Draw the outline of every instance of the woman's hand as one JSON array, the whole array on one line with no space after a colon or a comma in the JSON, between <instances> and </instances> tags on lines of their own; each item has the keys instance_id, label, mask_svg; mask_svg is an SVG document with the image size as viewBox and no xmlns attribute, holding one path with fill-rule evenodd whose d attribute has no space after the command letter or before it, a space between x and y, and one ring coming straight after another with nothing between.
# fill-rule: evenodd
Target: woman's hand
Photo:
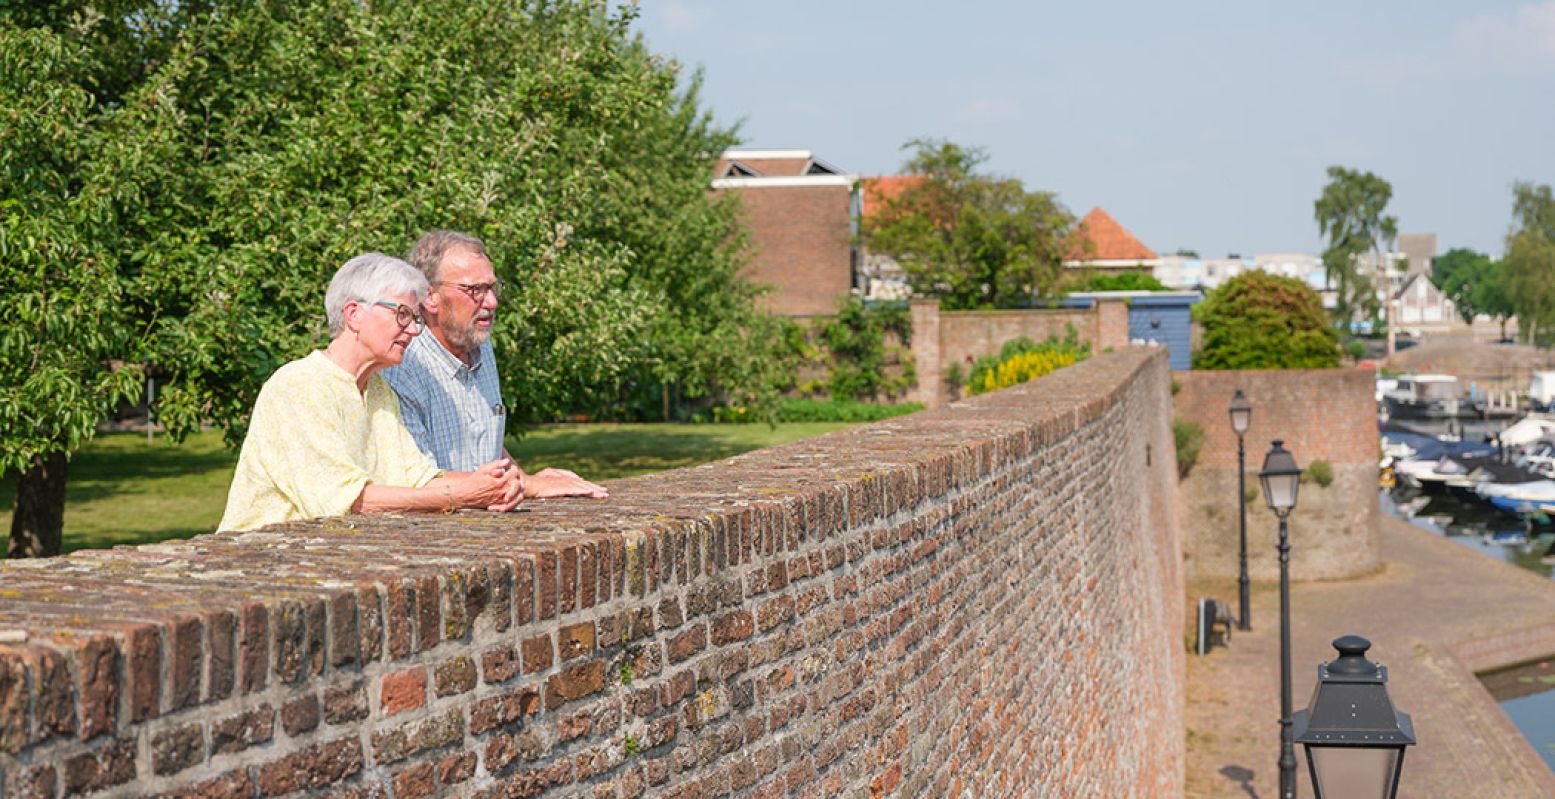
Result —
<instances>
[{"instance_id":1,"label":"woman's hand","mask_svg":"<svg viewBox=\"0 0 1555 799\"><path fill-rule=\"evenodd\" d=\"M506 512L517 506L524 497L524 475L510 460L503 458L482 465L473 472L454 479L454 495L457 507L472 508L482 508L494 512Z\"/></svg>"}]
</instances>

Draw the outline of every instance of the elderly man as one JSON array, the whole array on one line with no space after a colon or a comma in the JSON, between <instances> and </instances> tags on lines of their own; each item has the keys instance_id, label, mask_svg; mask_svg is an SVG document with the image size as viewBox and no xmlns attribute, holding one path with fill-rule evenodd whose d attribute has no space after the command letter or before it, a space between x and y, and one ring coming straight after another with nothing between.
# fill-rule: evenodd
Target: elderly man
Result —
<instances>
[{"instance_id":1,"label":"elderly man","mask_svg":"<svg viewBox=\"0 0 1555 799\"><path fill-rule=\"evenodd\" d=\"M444 470L467 471L498 458L518 468L503 445L507 410L502 401L493 352L489 339L494 316L503 288L479 239L459 232L436 230L425 234L414 246L406 260L425 275L431 288L421 308L428 333L412 340L401 365L383 372L400 399L402 417L417 445ZM532 475L521 475L524 497L607 496L607 490L564 469L545 469Z\"/></svg>"}]
</instances>

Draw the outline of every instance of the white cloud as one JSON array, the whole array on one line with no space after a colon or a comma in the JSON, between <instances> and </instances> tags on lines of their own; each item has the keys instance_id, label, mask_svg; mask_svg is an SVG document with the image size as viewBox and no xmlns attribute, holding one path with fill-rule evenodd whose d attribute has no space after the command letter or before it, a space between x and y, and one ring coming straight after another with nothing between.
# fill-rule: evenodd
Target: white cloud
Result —
<instances>
[{"instance_id":1,"label":"white cloud","mask_svg":"<svg viewBox=\"0 0 1555 799\"><path fill-rule=\"evenodd\" d=\"M666 29L672 33L694 33L700 29L702 20L700 15L690 7L680 2L671 2L663 7L661 18Z\"/></svg>"}]
</instances>

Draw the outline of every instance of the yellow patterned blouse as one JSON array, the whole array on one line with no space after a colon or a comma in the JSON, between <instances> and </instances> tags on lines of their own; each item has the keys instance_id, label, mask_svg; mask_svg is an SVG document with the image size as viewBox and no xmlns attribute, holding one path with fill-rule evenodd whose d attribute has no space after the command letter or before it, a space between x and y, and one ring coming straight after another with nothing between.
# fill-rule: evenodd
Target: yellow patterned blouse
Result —
<instances>
[{"instance_id":1,"label":"yellow patterned blouse","mask_svg":"<svg viewBox=\"0 0 1555 799\"><path fill-rule=\"evenodd\" d=\"M398 398L380 374L369 377L364 395L358 393L354 377L328 359L322 351L284 365L268 379L259 394L235 472L220 530L248 530L283 521L347 514L366 484L421 487L440 474L432 460L418 449L402 421Z\"/></svg>"}]
</instances>

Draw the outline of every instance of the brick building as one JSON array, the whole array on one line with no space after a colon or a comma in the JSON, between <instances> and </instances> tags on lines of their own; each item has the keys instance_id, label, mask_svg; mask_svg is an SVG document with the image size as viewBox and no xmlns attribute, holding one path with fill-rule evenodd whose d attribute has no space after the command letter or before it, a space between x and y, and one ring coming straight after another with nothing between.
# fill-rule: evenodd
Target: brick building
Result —
<instances>
[{"instance_id":1,"label":"brick building","mask_svg":"<svg viewBox=\"0 0 1555 799\"><path fill-rule=\"evenodd\" d=\"M854 286L858 256L854 241L859 202L857 179L814 157L809 150L727 150L717 162L711 186L715 191L739 191L745 220L751 233L751 258L745 272L746 279L775 287L764 299L767 308L777 313L795 316L830 314Z\"/></svg>"}]
</instances>

